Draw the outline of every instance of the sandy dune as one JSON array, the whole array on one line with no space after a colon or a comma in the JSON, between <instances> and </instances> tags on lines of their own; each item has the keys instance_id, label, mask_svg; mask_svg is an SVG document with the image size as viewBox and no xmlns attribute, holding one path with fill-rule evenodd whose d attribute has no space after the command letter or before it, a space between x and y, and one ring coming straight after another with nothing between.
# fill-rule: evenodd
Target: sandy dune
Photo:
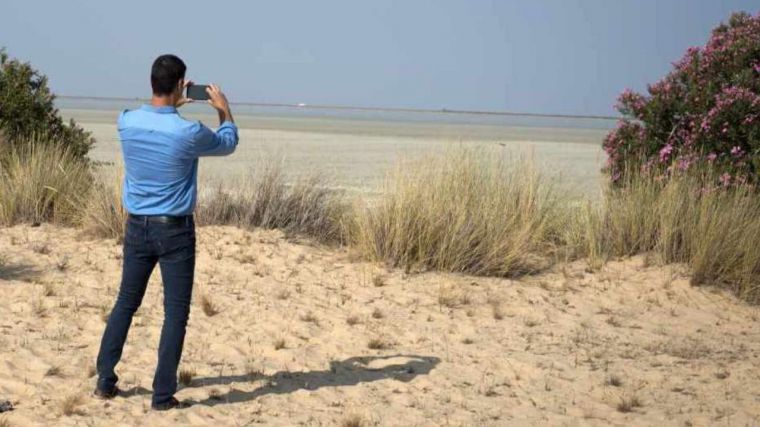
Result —
<instances>
[{"instance_id":1,"label":"sandy dune","mask_svg":"<svg viewBox=\"0 0 760 427\"><path fill-rule=\"evenodd\" d=\"M45 226L0 228L0 400L11 400L16 410L0 415L11 426L48 425L78 426L271 425L337 425L358 416L369 425L395 426L524 425L754 425L760 424L760 312L719 291L690 287L680 268L647 267L643 257L611 263L598 273L587 273L583 262L562 266L549 273L517 280L487 279L448 274L408 274L373 264L354 262L346 251L320 248L286 239L278 232L209 227L199 229L196 289L182 367L196 374L188 386L182 386L177 396L194 404L190 408L155 414L149 410L151 384L162 317L160 278L156 272L132 329L119 372L126 395L106 403L92 398L94 360L106 315L114 298L120 274L120 246L113 241L88 239L75 230ZM209 317L200 306L205 294L219 313Z\"/></svg>"}]
</instances>

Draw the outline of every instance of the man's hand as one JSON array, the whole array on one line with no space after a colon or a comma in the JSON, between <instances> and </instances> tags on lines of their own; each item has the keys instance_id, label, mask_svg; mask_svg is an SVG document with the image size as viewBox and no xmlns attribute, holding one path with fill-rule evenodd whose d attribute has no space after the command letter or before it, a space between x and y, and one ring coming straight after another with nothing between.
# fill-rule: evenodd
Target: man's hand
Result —
<instances>
[{"instance_id":1,"label":"man's hand","mask_svg":"<svg viewBox=\"0 0 760 427\"><path fill-rule=\"evenodd\" d=\"M187 87L192 85L194 83L193 82L189 80L185 80L183 84L183 86L180 97L175 104L175 108L178 108L188 103L192 103L193 101L192 99L188 98L185 96Z\"/></svg>"},{"instance_id":2,"label":"man's hand","mask_svg":"<svg viewBox=\"0 0 760 427\"><path fill-rule=\"evenodd\" d=\"M220 124L226 121L232 122L233 120L228 101L226 97L220 88L220 87L214 84L210 84L206 90L210 98L207 102L214 108L216 109L219 115Z\"/></svg>"}]
</instances>

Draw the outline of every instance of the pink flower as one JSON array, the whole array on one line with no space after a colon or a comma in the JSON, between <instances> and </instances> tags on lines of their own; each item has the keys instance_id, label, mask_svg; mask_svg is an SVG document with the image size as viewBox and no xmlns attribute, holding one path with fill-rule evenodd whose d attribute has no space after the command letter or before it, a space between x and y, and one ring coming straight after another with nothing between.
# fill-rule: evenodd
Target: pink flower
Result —
<instances>
[{"instance_id":1,"label":"pink flower","mask_svg":"<svg viewBox=\"0 0 760 427\"><path fill-rule=\"evenodd\" d=\"M723 186L727 186L730 184L731 180L731 176L729 173L725 173L721 175L719 179Z\"/></svg>"},{"instance_id":2,"label":"pink flower","mask_svg":"<svg viewBox=\"0 0 760 427\"><path fill-rule=\"evenodd\" d=\"M681 171L685 171L690 167L691 163L691 159L687 158L681 158L679 159L678 160L678 167Z\"/></svg>"},{"instance_id":3,"label":"pink flower","mask_svg":"<svg viewBox=\"0 0 760 427\"><path fill-rule=\"evenodd\" d=\"M672 145L668 143L659 151L659 154L660 162L663 163L667 161L673 151L673 147Z\"/></svg>"},{"instance_id":4,"label":"pink flower","mask_svg":"<svg viewBox=\"0 0 760 427\"><path fill-rule=\"evenodd\" d=\"M739 146L734 146L730 151L731 155L735 157L740 157L744 154L743 149Z\"/></svg>"},{"instance_id":5,"label":"pink flower","mask_svg":"<svg viewBox=\"0 0 760 427\"><path fill-rule=\"evenodd\" d=\"M718 156L716 153L712 152L707 155L707 159L709 162L713 162Z\"/></svg>"}]
</instances>

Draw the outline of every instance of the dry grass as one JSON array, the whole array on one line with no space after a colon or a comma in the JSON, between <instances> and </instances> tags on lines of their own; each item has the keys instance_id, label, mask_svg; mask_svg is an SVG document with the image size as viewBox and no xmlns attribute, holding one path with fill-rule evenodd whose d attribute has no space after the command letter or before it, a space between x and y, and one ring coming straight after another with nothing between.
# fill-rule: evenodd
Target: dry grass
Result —
<instances>
[{"instance_id":1,"label":"dry grass","mask_svg":"<svg viewBox=\"0 0 760 427\"><path fill-rule=\"evenodd\" d=\"M235 188L226 189L219 186L202 198L197 209L198 223L203 224L227 224L248 227L277 228L289 233L308 236L320 242L330 243L341 242L343 235L343 221L348 209L342 195L329 187L329 181L325 176L314 173L291 179L284 175L282 163L270 159L262 162L254 167L254 173L240 185Z\"/></svg>"},{"instance_id":2,"label":"dry grass","mask_svg":"<svg viewBox=\"0 0 760 427\"><path fill-rule=\"evenodd\" d=\"M82 413L80 412L79 407L84 401L83 397L81 393L74 393L68 395L64 397L60 404L60 408L62 415L69 416Z\"/></svg>"},{"instance_id":3,"label":"dry grass","mask_svg":"<svg viewBox=\"0 0 760 427\"><path fill-rule=\"evenodd\" d=\"M204 293L200 297L199 302L203 311L206 316L210 317L214 316L220 312L219 308L209 295Z\"/></svg>"},{"instance_id":4,"label":"dry grass","mask_svg":"<svg viewBox=\"0 0 760 427\"><path fill-rule=\"evenodd\" d=\"M372 277L372 282L375 287L382 287L386 285L385 279L384 276L380 275L376 275Z\"/></svg>"},{"instance_id":5,"label":"dry grass","mask_svg":"<svg viewBox=\"0 0 760 427\"><path fill-rule=\"evenodd\" d=\"M0 159L0 225L10 225L26 222L31 223L50 222L67 225L75 224L81 209L81 205L88 195L91 178L89 167L85 161L79 160L68 150L61 147L53 142L33 139L29 142L5 151Z\"/></svg>"},{"instance_id":6,"label":"dry grass","mask_svg":"<svg viewBox=\"0 0 760 427\"><path fill-rule=\"evenodd\" d=\"M361 415L357 414L350 414L341 420L340 425L342 427L367 427L370 425Z\"/></svg>"},{"instance_id":7,"label":"dry grass","mask_svg":"<svg viewBox=\"0 0 760 427\"><path fill-rule=\"evenodd\" d=\"M124 172L121 167L114 170L102 170L95 174L94 182L91 189L91 195L81 214L81 223L84 229L96 236L121 240L124 236L127 213L122 204L122 187Z\"/></svg>"},{"instance_id":8,"label":"dry grass","mask_svg":"<svg viewBox=\"0 0 760 427\"><path fill-rule=\"evenodd\" d=\"M52 366L45 372L45 376L48 377L62 377L63 375L62 370L60 366L54 366L56 365Z\"/></svg>"},{"instance_id":9,"label":"dry grass","mask_svg":"<svg viewBox=\"0 0 760 427\"><path fill-rule=\"evenodd\" d=\"M614 374L612 374L606 379L605 384L610 386L617 387L621 387L623 383L622 379L618 376Z\"/></svg>"},{"instance_id":10,"label":"dry grass","mask_svg":"<svg viewBox=\"0 0 760 427\"><path fill-rule=\"evenodd\" d=\"M353 314L351 315L349 315L346 319L346 323L351 326L355 325L361 322L361 320L358 315Z\"/></svg>"},{"instance_id":11,"label":"dry grass","mask_svg":"<svg viewBox=\"0 0 760 427\"><path fill-rule=\"evenodd\" d=\"M365 258L411 269L429 269L485 275L508 276L537 271L547 266L547 255L552 255L562 218L560 206L549 186L536 174L529 162L511 162L505 159L504 153L461 148L445 154L429 156L422 161L402 163L390 177L379 199L357 206L350 229L351 243Z\"/></svg>"},{"instance_id":12,"label":"dry grass","mask_svg":"<svg viewBox=\"0 0 760 427\"><path fill-rule=\"evenodd\" d=\"M310 311L300 316L300 319L305 322L312 323L315 325L319 325L319 323L318 318L313 314L314 313Z\"/></svg>"},{"instance_id":13,"label":"dry grass","mask_svg":"<svg viewBox=\"0 0 760 427\"><path fill-rule=\"evenodd\" d=\"M622 396L617 406L617 410L620 412L627 413L631 412L637 408L642 407L642 403L638 397L634 395L628 396Z\"/></svg>"},{"instance_id":14,"label":"dry grass","mask_svg":"<svg viewBox=\"0 0 760 427\"><path fill-rule=\"evenodd\" d=\"M50 297L58 295L57 294L55 284L51 282L50 282L45 281L43 285L42 295L46 297ZM1 265L0 265L1 268L3 266Z\"/></svg>"},{"instance_id":15,"label":"dry grass","mask_svg":"<svg viewBox=\"0 0 760 427\"><path fill-rule=\"evenodd\" d=\"M326 178L313 174L297 178L285 177L281 163L269 161L257 166L251 178L242 182L238 190L219 188L202 197L197 211L199 223L275 228L324 242L348 242L356 253L371 261L379 261L411 271L439 270L482 275L509 276L535 272L548 266L563 254L568 258L585 257L593 270L611 258L649 252L651 262L688 264L694 284L714 284L728 288L747 301L760 302L760 252L755 247L760 238L760 197L755 190L744 188L704 191L706 182L716 182L709 170L678 175L662 182L633 173L623 186L607 189L600 203L567 203L552 193L551 186L539 177L528 162L510 162L501 151L459 148L444 154L427 156L423 161L401 163L387 181L380 196L369 201L355 201L350 208L342 194L330 190ZM125 215L120 202L121 172L93 174L90 166L55 144L35 140L18 148L7 149L0 160L0 225L44 221L62 224L79 224L98 236L122 237ZM467 304L457 295L441 294L439 303L448 308ZM207 316L219 312L207 297L202 305ZM37 243L33 250L43 255L51 253L47 243ZM492 304L494 319L504 317L500 307ZM372 277L374 286L385 286L385 277ZM69 266L63 257L56 267L64 271Z\"/></svg>"},{"instance_id":16,"label":"dry grass","mask_svg":"<svg viewBox=\"0 0 760 427\"><path fill-rule=\"evenodd\" d=\"M193 378L195 377L196 373L194 370L188 369L183 369L180 369L179 376L178 378L180 383L185 386L189 386L192 382Z\"/></svg>"},{"instance_id":17,"label":"dry grass","mask_svg":"<svg viewBox=\"0 0 760 427\"><path fill-rule=\"evenodd\" d=\"M439 305L449 308L456 308L470 304L470 295L464 290L459 289L454 286L440 286L439 288L438 301Z\"/></svg>"},{"instance_id":18,"label":"dry grass","mask_svg":"<svg viewBox=\"0 0 760 427\"><path fill-rule=\"evenodd\" d=\"M388 349L392 347L392 343L387 339L383 337L377 337L371 338L368 342L368 348L377 350Z\"/></svg>"},{"instance_id":19,"label":"dry grass","mask_svg":"<svg viewBox=\"0 0 760 427\"><path fill-rule=\"evenodd\" d=\"M610 258L650 252L649 261L658 260L663 263L684 263L690 267L693 284L712 284L726 287L745 300L756 303L760 301L760 251L755 249L760 237L760 198L755 190L747 188L721 189L711 188L708 183L716 181L709 171L697 170L686 174L677 175L663 183L635 174L623 187L607 189L601 206L586 208L575 216L572 227L568 227L568 241L593 263L599 264Z\"/></svg>"}]
</instances>

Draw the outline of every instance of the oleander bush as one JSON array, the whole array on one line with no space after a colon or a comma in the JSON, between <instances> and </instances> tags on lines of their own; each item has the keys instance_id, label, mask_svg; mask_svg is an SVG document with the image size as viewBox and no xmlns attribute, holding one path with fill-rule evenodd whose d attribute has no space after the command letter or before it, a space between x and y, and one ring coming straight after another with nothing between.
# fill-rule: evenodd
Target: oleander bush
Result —
<instances>
[{"instance_id":1,"label":"oleander bush","mask_svg":"<svg viewBox=\"0 0 760 427\"><path fill-rule=\"evenodd\" d=\"M609 157L606 168L613 182L618 184L627 182L622 175L629 173L655 174L657 179L665 179L677 171L684 171L702 163L720 172L715 179L724 186L757 183L760 164L760 14L753 16L746 13L736 13L725 23L715 28L705 47L691 47L662 80L648 86L647 95L627 90L620 95L617 108L624 117L604 141L604 148Z\"/></svg>"}]
</instances>

